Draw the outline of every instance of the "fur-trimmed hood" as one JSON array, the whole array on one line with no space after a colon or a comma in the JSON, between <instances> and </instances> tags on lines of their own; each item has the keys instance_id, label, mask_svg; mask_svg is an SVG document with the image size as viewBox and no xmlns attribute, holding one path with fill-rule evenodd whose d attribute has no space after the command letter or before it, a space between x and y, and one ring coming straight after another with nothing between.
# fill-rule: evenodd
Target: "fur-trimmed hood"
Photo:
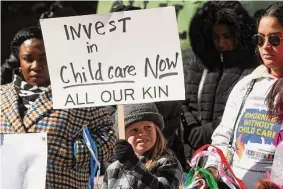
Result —
<instances>
[{"instance_id":1,"label":"fur-trimmed hood","mask_svg":"<svg viewBox=\"0 0 283 189\"><path fill-rule=\"evenodd\" d=\"M220 60L220 53L216 49L213 43L212 38L212 28L213 24L217 22L229 24L236 41L236 50L228 52L222 54L228 54L239 53L244 55L240 56L245 58L254 57L255 48L252 41L252 36L256 33L256 29L255 24L252 18L248 13L243 7L240 2L236 1L210 1L205 3L202 7L198 9L192 19L189 30L189 35L192 49L196 56L200 58L202 62L206 67L211 68L217 67L217 65L214 65L215 59ZM234 56L239 58L239 55Z\"/></svg>"}]
</instances>

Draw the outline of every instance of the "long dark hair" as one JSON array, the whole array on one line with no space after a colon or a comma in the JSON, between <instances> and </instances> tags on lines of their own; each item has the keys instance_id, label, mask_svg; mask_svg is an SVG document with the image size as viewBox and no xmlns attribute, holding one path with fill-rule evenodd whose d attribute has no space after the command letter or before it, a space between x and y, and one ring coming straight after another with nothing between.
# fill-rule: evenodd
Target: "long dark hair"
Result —
<instances>
[{"instance_id":1,"label":"long dark hair","mask_svg":"<svg viewBox=\"0 0 283 189\"><path fill-rule=\"evenodd\" d=\"M1 84L6 84L12 82L13 69L20 67L19 54L19 48L23 42L29 39L35 38L38 39L43 39L41 28L38 26L30 26L32 27L25 28L19 31L14 37L11 43L10 48L11 53L8 59L6 59L1 68Z\"/></svg>"},{"instance_id":2,"label":"long dark hair","mask_svg":"<svg viewBox=\"0 0 283 189\"><path fill-rule=\"evenodd\" d=\"M283 78L280 78L275 82L266 98L266 102L269 110L269 114L273 115L278 117L278 120L281 124L283 121ZM283 27L283 2L278 2L274 4L267 8L266 12L259 18L257 22L257 26L258 26L261 18L266 16L275 17Z\"/></svg>"},{"instance_id":3,"label":"long dark hair","mask_svg":"<svg viewBox=\"0 0 283 189\"><path fill-rule=\"evenodd\" d=\"M278 122L281 123L283 122L283 78L280 78L274 83L269 93L266 98L266 102L268 107L269 115L275 116L278 117Z\"/></svg>"}]
</instances>

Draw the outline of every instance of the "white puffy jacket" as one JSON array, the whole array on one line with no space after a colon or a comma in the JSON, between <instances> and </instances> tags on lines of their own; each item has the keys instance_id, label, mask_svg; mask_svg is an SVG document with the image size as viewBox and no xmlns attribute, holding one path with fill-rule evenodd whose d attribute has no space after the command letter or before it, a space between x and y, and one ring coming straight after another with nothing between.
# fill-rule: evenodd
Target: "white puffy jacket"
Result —
<instances>
[{"instance_id":1,"label":"white puffy jacket","mask_svg":"<svg viewBox=\"0 0 283 189\"><path fill-rule=\"evenodd\" d=\"M276 122L276 118L272 118L267 115L267 108L265 102L266 97L273 84L277 79L270 75L268 68L263 65L261 65L254 70L251 74L245 77L236 84L229 96L221 122L212 135L212 144L222 149L225 155L227 151L231 138L233 138L232 142L232 146L235 150L235 152L232 156L232 168L236 176L244 181L248 189L253 189L258 180L265 177L266 170L271 167L273 160L275 147L273 144L275 134L281 130L283 126ZM245 95L251 83L255 78L256 80L242 108L240 108ZM210 159L207 166L218 163L217 160Z\"/></svg>"}]
</instances>

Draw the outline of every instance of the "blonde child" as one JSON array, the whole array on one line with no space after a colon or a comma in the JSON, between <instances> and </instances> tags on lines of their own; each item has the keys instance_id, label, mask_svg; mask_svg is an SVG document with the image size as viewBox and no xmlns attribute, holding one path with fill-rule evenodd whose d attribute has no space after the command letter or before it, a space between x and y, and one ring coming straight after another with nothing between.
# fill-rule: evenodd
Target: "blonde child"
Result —
<instances>
[{"instance_id":1,"label":"blonde child","mask_svg":"<svg viewBox=\"0 0 283 189\"><path fill-rule=\"evenodd\" d=\"M174 189L179 188L182 181L182 168L176 157L166 148L166 141L161 131L164 126L164 122L156 107L153 103L146 104L125 105L125 130L126 140L117 140L115 148L115 155L116 161L111 164L106 171L101 189L106 189L121 188L126 189L131 188L138 189L145 188Z\"/></svg>"}]
</instances>

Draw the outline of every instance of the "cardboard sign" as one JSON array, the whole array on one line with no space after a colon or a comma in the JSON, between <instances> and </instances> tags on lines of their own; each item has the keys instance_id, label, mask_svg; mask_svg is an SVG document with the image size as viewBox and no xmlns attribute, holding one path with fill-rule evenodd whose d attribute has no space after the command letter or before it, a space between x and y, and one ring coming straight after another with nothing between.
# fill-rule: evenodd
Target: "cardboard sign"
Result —
<instances>
[{"instance_id":1,"label":"cardboard sign","mask_svg":"<svg viewBox=\"0 0 283 189\"><path fill-rule=\"evenodd\" d=\"M52 88L53 102L54 108L71 108L125 104L142 103L160 101L181 100L185 100L183 68L182 58L178 34L178 29L174 7L166 7L164 8L159 8L99 15L90 15L60 18L44 19L40 20L43 33L44 40Z\"/></svg>"},{"instance_id":2,"label":"cardboard sign","mask_svg":"<svg viewBox=\"0 0 283 189\"><path fill-rule=\"evenodd\" d=\"M4 188L35 189L45 189L45 185L47 164L47 133L29 133L27 134L0 134L0 152L1 156L0 161L0 188Z\"/></svg>"}]
</instances>

